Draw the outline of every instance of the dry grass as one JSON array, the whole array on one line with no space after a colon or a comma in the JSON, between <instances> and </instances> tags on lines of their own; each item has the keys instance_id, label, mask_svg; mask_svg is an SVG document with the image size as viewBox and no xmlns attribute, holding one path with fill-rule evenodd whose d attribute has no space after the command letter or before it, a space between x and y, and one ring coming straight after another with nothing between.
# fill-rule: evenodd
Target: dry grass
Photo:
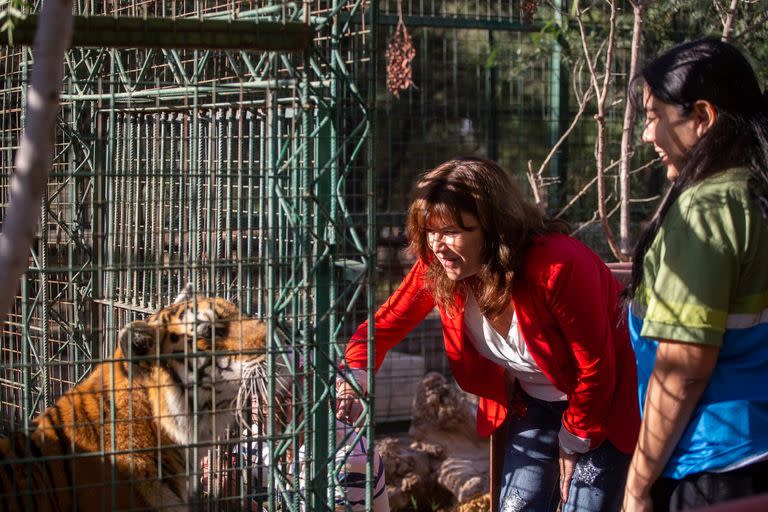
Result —
<instances>
[{"instance_id":1,"label":"dry grass","mask_svg":"<svg viewBox=\"0 0 768 512\"><path fill-rule=\"evenodd\" d=\"M485 493L487 494L480 495L470 500L455 506L452 510L452 512L486 512L490 511L491 505L490 493Z\"/></svg>"}]
</instances>

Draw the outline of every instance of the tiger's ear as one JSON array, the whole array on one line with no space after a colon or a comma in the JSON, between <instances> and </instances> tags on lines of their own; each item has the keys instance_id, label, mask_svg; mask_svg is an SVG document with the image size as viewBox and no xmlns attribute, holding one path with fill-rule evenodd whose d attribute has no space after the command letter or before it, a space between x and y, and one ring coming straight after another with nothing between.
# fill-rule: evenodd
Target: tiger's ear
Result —
<instances>
[{"instance_id":1,"label":"tiger's ear","mask_svg":"<svg viewBox=\"0 0 768 512\"><path fill-rule=\"evenodd\" d=\"M192 283L188 282L182 290L177 296L172 304L177 304L191 300L194 298L194 288Z\"/></svg>"},{"instance_id":2,"label":"tiger's ear","mask_svg":"<svg viewBox=\"0 0 768 512\"><path fill-rule=\"evenodd\" d=\"M139 356L146 356L154 353L156 344L160 336L158 329L141 320L137 320L122 328L119 334L119 345L126 357Z\"/></svg>"}]
</instances>

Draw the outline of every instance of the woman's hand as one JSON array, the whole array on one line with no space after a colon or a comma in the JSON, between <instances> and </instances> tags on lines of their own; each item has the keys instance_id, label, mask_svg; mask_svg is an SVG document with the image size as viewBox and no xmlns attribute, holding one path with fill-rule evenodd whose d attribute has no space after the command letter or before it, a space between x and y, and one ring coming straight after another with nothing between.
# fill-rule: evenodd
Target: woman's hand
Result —
<instances>
[{"instance_id":1,"label":"woman's hand","mask_svg":"<svg viewBox=\"0 0 768 512\"><path fill-rule=\"evenodd\" d=\"M582 454L576 453L567 454L561 447L559 455L560 485L560 494L562 503L566 503L568 498L570 484L572 480L576 464Z\"/></svg>"},{"instance_id":2,"label":"woman's hand","mask_svg":"<svg viewBox=\"0 0 768 512\"><path fill-rule=\"evenodd\" d=\"M359 392L354 390L351 384L343 380L338 380L336 390L336 418L347 423L352 424L358 419L362 412L363 408L360 402L360 397Z\"/></svg>"},{"instance_id":3,"label":"woman's hand","mask_svg":"<svg viewBox=\"0 0 768 512\"><path fill-rule=\"evenodd\" d=\"M360 400L361 396L367 395L367 384L368 374L366 370L360 369L348 369L346 372L346 378L339 376L336 380L336 403L335 412L337 419L349 424L354 424L363 412L363 406ZM350 381L358 385L354 387Z\"/></svg>"}]
</instances>

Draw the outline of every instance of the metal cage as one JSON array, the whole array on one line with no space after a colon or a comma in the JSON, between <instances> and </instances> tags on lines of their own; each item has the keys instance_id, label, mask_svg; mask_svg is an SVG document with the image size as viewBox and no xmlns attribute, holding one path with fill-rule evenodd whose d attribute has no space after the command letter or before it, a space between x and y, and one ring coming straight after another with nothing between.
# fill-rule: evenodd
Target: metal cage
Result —
<instances>
[{"instance_id":1,"label":"metal cage","mask_svg":"<svg viewBox=\"0 0 768 512\"><path fill-rule=\"evenodd\" d=\"M277 1L99 2L75 1L80 31L68 53L54 164L41 208L42 222L13 311L3 329L0 422L5 431L31 431L33 418L114 352L119 328L170 303L187 282L197 294L228 298L267 323L268 361L272 369L291 350L293 420L279 433L272 423L246 439L235 429L221 446L212 446L207 489L192 489L198 507L240 509L245 497L268 510L320 510L349 507L335 494L342 470L334 439L335 418L330 407L345 331L368 316L371 278L371 171L365 145L370 127L367 99L358 81L367 79L372 42L367 0ZM9 180L24 118L25 88L32 56L29 47L0 48L3 83L0 193L7 204ZM270 50L273 38L266 32L258 42L228 41L226 50L210 33L221 28L221 22L247 24L246 35L272 25L307 27L312 39L305 49ZM270 462L242 455L255 443L269 447ZM180 34L178 23L197 21L197 33ZM285 462L301 450L305 461L301 466ZM368 414L357 436L372 433ZM111 16L111 26L96 23Z\"/></svg>"}]
</instances>

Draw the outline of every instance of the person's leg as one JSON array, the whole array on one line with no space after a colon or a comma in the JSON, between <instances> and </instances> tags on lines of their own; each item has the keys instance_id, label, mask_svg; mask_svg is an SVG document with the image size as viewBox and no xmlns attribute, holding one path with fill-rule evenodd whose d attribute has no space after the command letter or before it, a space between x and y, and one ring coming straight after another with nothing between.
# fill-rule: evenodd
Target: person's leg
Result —
<instances>
[{"instance_id":1,"label":"person's leg","mask_svg":"<svg viewBox=\"0 0 768 512\"><path fill-rule=\"evenodd\" d=\"M631 456L621 452L608 441L606 441L596 449L582 455L577 463L569 490L568 500L563 507L563 512L616 512L620 510L622 502L626 478Z\"/></svg>"},{"instance_id":2,"label":"person's leg","mask_svg":"<svg viewBox=\"0 0 768 512\"><path fill-rule=\"evenodd\" d=\"M500 490L499 505L499 512L549 512L555 510L559 501L558 481L559 475L558 458L559 454L558 441L558 434L565 402L550 403L527 397L523 397L527 407L527 413L521 417L510 418L509 434L504 451L504 460Z\"/></svg>"}]
</instances>

